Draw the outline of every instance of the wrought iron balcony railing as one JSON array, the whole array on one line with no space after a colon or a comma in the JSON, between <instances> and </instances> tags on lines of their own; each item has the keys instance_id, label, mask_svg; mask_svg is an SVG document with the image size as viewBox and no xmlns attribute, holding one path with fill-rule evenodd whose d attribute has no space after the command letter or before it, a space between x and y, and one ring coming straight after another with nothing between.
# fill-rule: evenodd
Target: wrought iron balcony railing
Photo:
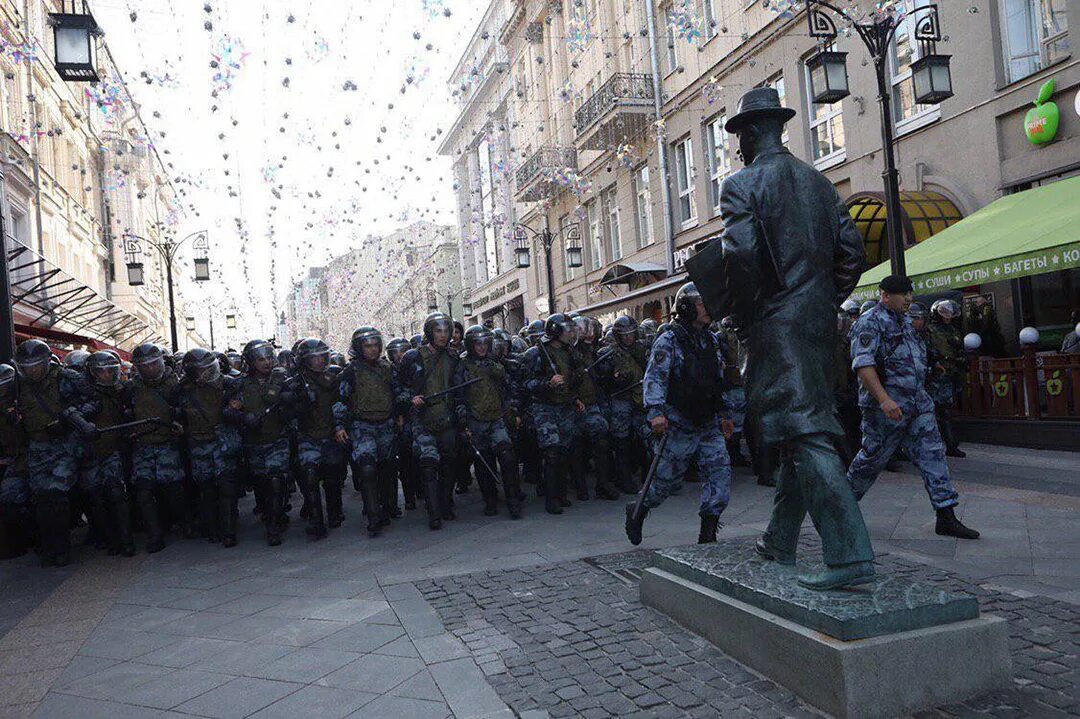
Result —
<instances>
[{"instance_id":1,"label":"wrought iron balcony railing","mask_svg":"<svg viewBox=\"0 0 1080 719\"><path fill-rule=\"evenodd\" d=\"M579 137L594 125L609 112L621 105L641 106L654 98L652 79L649 74L629 73L614 73L575 113L576 132Z\"/></svg>"},{"instance_id":2,"label":"wrought iron balcony railing","mask_svg":"<svg viewBox=\"0 0 1080 719\"><path fill-rule=\"evenodd\" d=\"M549 180L554 179L550 176L555 172L568 169L577 170L577 153L575 148L546 146L539 149L524 162L517 170L515 175L517 192L521 192L538 178Z\"/></svg>"}]
</instances>

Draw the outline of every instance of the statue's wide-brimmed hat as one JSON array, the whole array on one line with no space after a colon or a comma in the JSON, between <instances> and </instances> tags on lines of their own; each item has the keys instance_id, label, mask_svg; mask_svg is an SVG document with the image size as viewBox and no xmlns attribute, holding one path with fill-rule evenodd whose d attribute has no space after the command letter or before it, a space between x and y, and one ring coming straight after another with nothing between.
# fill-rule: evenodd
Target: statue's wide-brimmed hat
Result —
<instances>
[{"instance_id":1,"label":"statue's wide-brimmed hat","mask_svg":"<svg viewBox=\"0 0 1080 719\"><path fill-rule=\"evenodd\" d=\"M796 115L795 110L781 105L778 93L775 88L767 87L753 88L744 94L739 102L737 113L727 120L724 128L729 132L735 132L749 121L764 117L774 117L786 122Z\"/></svg>"}]
</instances>

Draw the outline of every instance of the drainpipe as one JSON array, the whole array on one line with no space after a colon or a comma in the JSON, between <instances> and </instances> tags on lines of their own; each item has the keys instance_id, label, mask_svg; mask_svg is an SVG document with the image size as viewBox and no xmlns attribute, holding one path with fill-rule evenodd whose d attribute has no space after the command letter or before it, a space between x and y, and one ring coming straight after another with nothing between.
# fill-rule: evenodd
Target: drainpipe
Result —
<instances>
[{"instance_id":1,"label":"drainpipe","mask_svg":"<svg viewBox=\"0 0 1080 719\"><path fill-rule=\"evenodd\" d=\"M27 95L30 113L30 134L33 164L34 199L37 248L39 254L44 257L46 253L43 243L43 235L41 201L40 166L40 152L39 147L37 101L34 87L32 63L26 63ZM31 35L30 4L29 0L23 0L23 35L27 42L33 42Z\"/></svg>"},{"instance_id":2,"label":"drainpipe","mask_svg":"<svg viewBox=\"0 0 1080 719\"><path fill-rule=\"evenodd\" d=\"M669 277L675 273L675 249L671 207L672 207L671 188L664 136L657 125L657 139L656 140L661 188L664 236L666 249L666 263ZM657 123L663 120L662 105L662 87L660 66L658 56L657 33L654 0L645 0L653 86L654 118Z\"/></svg>"}]
</instances>

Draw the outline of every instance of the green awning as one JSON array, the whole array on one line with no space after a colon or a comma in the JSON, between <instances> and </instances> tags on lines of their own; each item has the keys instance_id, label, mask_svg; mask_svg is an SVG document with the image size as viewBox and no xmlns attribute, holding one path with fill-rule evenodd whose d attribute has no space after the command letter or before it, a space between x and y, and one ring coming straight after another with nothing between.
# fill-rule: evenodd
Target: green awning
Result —
<instances>
[{"instance_id":1,"label":"green awning","mask_svg":"<svg viewBox=\"0 0 1080 719\"><path fill-rule=\"evenodd\" d=\"M1030 190L1005 196L973 214L909 249L905 253L907 272L914 282L916 294L932 293L1080 267L1080 177L1073 177ZM852 297L859 301L877 298L877 283L890 272L889 263L884 262L863 274Z\"/></svg>"}]
</instances>

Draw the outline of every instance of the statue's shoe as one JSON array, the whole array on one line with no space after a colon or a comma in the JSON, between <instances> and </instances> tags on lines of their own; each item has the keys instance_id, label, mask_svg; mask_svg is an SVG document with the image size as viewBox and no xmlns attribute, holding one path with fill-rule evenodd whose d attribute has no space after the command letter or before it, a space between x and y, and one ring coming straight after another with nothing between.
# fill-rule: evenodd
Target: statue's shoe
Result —
<instances>
[{"instance_id":1,"label":"statue's shoe","mask_svg":"<svg viewBox=\"0 0 1080 719\"><path fill-rule=\"evenodd\" d=\"M797 583L809 589L821 591L838 589L866 583L873 581L875 574L872 562L858 562L838 567L827 568L820 572L800 576Z\"/></svg>"},{"instance_id":2,"label":"statue's shoe","mask_svg":"<svg viewBox=\"0 0 1080 719\"><path fill-rule=\"evenodd\" d=\"M796 562L795 557L778 551L772 548L763 538L759 538L755 544L755 551L762 557L770 561L775 561L779 564L787 566L793 566Z\"/></svg>"}]
</instances>

